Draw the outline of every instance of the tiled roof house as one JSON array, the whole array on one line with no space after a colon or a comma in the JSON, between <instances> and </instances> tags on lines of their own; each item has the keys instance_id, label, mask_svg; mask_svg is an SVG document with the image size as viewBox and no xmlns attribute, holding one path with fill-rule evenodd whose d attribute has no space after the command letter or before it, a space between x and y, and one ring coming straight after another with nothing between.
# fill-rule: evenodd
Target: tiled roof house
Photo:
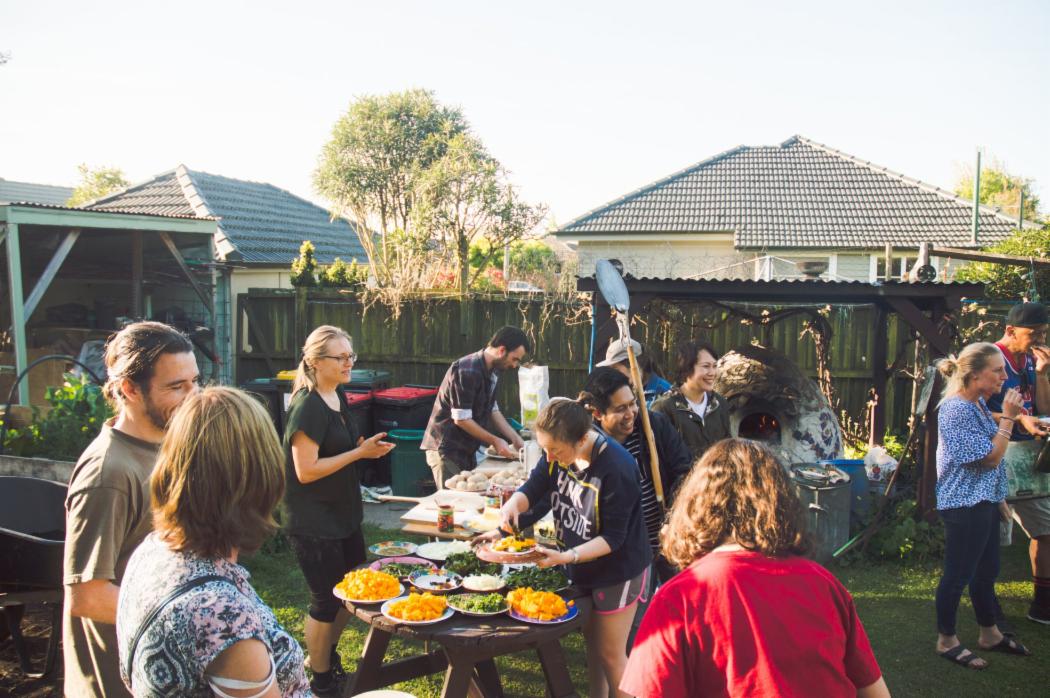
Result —
<instances>
[{"instance_id":1,"label":"tiled roof house","mask_svg":"<svg viewBox=\"0 0 1050 698\"><path fill-rule=\"evenodd\" d=\"M866 281L886 277L884 251L887 243L894 246L895 256L890 276L898 277L915 257L920 242L971 248L972 203L943 190L796 135L779 145L734 148L652 183L581 216L556 231L559 240L576 242L582 274L600 257L619 258L627 272L637 277L682 278L704 277L745 278L790 278L798 275L796 261L827 261L827 277ZM1001 241L1015 229L1018 222L989 207L981 207L978 247Z\"/></svg>"},{"instance_id":2,"label":"tiled roof house","mask_svg":"<svg viewBox=\"0 0 1050 698\"><path fill-rule=\"evenodd\" d=\"M195 215L219 218L219 237L216 241L217 253L222 260L253 266L288 266L304 240L313 241L320 263L330 263L337 255L347 261L354 258L364 262L365 255L352 225L343 219L332 219L325 209L271 184L241 180L188 169L182 164L175 169L86 205L91 209L143 213Z\"/></svg>"},{"instance_id":3,"label":"tiled roof house","mask_svg":"<svg viewBox=\"0 0 1050 698\"><path fill-rule=\"evenodd\" d=\"M0 177L0 202L12 203L23 202L53 205L63 205L72 196L74 189L70 187L40 184L8 180Z\"/></svg>"}]
</instances>

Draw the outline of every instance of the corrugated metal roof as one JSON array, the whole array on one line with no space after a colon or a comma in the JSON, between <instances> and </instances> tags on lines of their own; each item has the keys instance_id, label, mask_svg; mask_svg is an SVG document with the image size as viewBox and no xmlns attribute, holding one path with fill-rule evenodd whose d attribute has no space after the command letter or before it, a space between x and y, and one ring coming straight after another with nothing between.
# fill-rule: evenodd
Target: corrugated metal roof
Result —
<instances>
[{"instance_id":1,"label":"corrugated metal roof","mask_svg":"<svg viewBox=\"0 0 1050 698\"><path fill-rule=\"evenodd\" d=\"M0 202L0 205L7 205L34 208L93 213L108 213L167 218L205 220L218 220L211 216L200 216L189 214L150 212L120 208L113 208L103 209L80 207L73 207L29 201Z\"/></svg>"},{"instance_id":2,"label":"corrugated metal roof","mask_svg":"<svg viewBox=\"0 0 1050 698\"><path fill-rule=\"evenodd\" d=\"M74 191L72 187L49 185L15 181L0 178L0 202L29 202L56 205L61 205L71 197Z\"/></svg>"},{"instance_id":3,"label":"corrugated metal roof","mask_svg":"<svg viewBox=\"0 0 1050 698\"><path fill-rule=\"evenodd\" d=\"M117 210L184 215L208 215L220 218L218 248L221 253L231 249L239 253L243 262L288 265L297 254L302 241L309 240L314 244L318 261L329 264L337 255L347 261L354 258L364 262L366 257L352 225L343 219L333 220L325 209L271 184L241 180L180 167L159 175L148 181L88 204L92 210Z\"/></svg>"},{"instance_id":4,"label":"corrugated metal roof","mask_svg":"<svg viewBox=\"0 0 1050 698\"><path fill-rule=\"evenodd\" d=\"M688 232L733 232L736 248L876 248L887 244L915 247L921 242L960 247L971 245L972 204L951 193L850 156L797 135L777 146L737 147L646 186L569 222L556 233L562 236L620 233L652 233L655 237ZM981 207L979 243L983 246L1000 241L1014 230L1017 222L987 207Z\"/></svg>"}]
</instances>

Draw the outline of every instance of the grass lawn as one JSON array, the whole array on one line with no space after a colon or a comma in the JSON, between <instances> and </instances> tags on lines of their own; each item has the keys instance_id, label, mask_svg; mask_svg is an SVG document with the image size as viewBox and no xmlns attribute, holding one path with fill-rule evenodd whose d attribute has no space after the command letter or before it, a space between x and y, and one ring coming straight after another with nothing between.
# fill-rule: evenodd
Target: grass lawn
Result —
<instances>
[{"instance_id":1,"label":"grass lawn","mask_svg":"<svg viewBox=\"0 0 1050 698\"><path fill-rule=\"evenodd\" d=\"M1030 573L1027 555L1027 540L1016 540L1014 545L1003 550L999 590L1001 601L1020 638L1037 656L1025 658L982 652L991 665L982 673L953 666L934 655L935 631L933 597L939 574L934 564L920 568L896 565L860 566L832 569L853 595L893 696L968 696L972 695L1025 696L1047 695L1050 680L1050 629L1024 619L1031 592ZM305 584L291 551L257 555L244 563L252 571L254 588L275 611L281 623L302 642L303 617L309 602ZM507 696L542 696L542 674L533 652L497 659ZM576 632L563 641L570 671L581 696L586 694L586 677L582 635ZM347 670L354 669L366 635L365 625L353 618L339 645ZM421 698L440 696L442 674L393 686ZM964 596L959 616L959 635L966 645L975 649L977 628L968 599ZM422 650L421 645L394 639L387 657L409 656ZM386 530L365 525L365 534L369 543L401 536Z\"/></svg>"}]
</instances>

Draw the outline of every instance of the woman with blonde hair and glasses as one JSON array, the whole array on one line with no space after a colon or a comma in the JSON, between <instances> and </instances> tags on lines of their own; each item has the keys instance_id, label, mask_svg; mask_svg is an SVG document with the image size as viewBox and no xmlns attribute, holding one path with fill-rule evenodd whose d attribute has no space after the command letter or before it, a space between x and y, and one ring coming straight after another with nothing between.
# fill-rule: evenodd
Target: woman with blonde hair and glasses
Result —
<instances>
[{"instance_id":1,"label":"woman with blonde hair and glasses","mask_svg":"<svg viewBox=\"0 0 1050 698\"><path fill-rule=\"evenodd\" d=\"M284 491L280 442L266 411L251 397L233 388L209 387L185 400L171 420L149 483L155 531L133 552L120 588L116 623L121 676L135 697L232 695L238 697L309 696L301 649L251 587L248 572L237 563L239 555L254 552L277 527L272 514Z\"/></svg>"},{"instance_id":2,"label":"woman with blonde hair and glasses","mask_svg":"<svg viewBox=\"0 0 1050 698\"><path fill-rule=\"evenodd\" d=\"M935 487L938 512L945 526L945 561L935 600L938 631L936 650L941 657L967 668L983 670L988 664L962 645L956 633L956 616L963 589L967 587L980 630L977 644L981 649L1025 656L1030 652L1014 639L1003 635L995 622L996 604L994 585L999 572L999 522L1004 513L1001 509L1007 494L1007 477L1003 460L1015 422L1023 407L1023 399L1016 389L1007 390L1002 400L1001 415L997 420L986 404L987 400L999 394L1007 377L1004 356L993 343L974 343L965 347L958 357L940 360L938 369L947 379L938 414L937 482Z\"/></svg>"},{"instance_id":3,"label":"woman with blonde hair and glasses","mask_svg":"<svg viewBox=\"0 0 1050 698\"><path fill-rule=\"evenodd\" d=\"M661 697L787 695L883 697L889 695L849 592L826 569L802 556L809 550L800 503L782 466L769 449L755 442L733 438L715 443L701 458L681 486L660 537L665 557L683 570L656 593L641 624L620 688L629 695L647 698Z\"/></svg>"},{"instance_id":4,"label":"woman with blonde hair and glasses","mask_svg":"<svg viewBox=\"0 0 1050 698\"><path fill-rule=\"evenodd\" d=\"M356 357L350 336L340 328L324 325L312 331L304 344L287 416L284 438L287 490L282 512L284 528L311 592L311 600L304 632L312 676L311 689L320 696L340 694L343 670L336 646L350 615L331 592L346 572L366 560L365 543L361 529L363 506L355 463L385 456L394 446L384 441L385 431L365 439L357 433L347 404L340 393L340 385L349 382Z\"/></svg>"}]
</instances>

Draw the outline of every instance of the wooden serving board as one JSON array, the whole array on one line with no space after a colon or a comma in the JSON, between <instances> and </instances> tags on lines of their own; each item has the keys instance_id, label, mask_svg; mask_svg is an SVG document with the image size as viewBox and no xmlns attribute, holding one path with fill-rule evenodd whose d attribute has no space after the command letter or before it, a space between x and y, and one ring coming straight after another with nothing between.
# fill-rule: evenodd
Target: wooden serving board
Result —
<instances>
[{"instance_id":1,"label":"wooden serving board","mask_svg":"<svg viewBox=\"0 0 1050 698\"><path fill-rule=\"evenodd\" d=\"M444 490L420 499L419 503L400 517L403 522L410 523L417 523L436 524L438 511L437 498L452 500L455 507L454 518L455 524L461 526L464 521L474 516L484 509L484 499L480 494L448 490Z\"/></svg>"}]
</instances>

